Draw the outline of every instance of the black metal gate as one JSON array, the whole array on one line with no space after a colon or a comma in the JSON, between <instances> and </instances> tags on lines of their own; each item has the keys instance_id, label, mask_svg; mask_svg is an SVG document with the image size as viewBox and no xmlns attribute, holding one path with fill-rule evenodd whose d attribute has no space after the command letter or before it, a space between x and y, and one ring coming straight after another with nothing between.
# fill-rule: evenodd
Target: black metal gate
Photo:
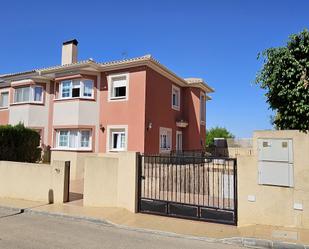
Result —
<instances>
[{"instance_id":1,"label":"black metal gate","mask_svg":"<svg viewBox=\"0 0 309 249\"><path fill-rule=\"evenodd\" d=\"M220 223L237 225L237 182L236 159L226 158L207 158L203 156L188 156L170 155L166 156L160 155L140 155L139 162L139 212L184 218L194 219Z\"/></svg>"}]
</instances>

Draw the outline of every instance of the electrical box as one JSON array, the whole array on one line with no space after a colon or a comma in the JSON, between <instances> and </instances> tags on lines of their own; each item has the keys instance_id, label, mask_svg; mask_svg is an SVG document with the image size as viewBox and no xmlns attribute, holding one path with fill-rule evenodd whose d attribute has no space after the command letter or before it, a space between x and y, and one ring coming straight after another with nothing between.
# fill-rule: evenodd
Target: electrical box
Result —
<instances>
[{"instance_id":1,"label":"electrical box","mask_svg":"<svg viewBox=\"0 0 309 249\"><path fill-rule=\"evenodd\" d=\"M258 139L258 162L259 184L272 185L279 186L294 187L294 178L293 149L293 139L280 139L266 138L264 139Z\"/></svg>"}]
</instances>

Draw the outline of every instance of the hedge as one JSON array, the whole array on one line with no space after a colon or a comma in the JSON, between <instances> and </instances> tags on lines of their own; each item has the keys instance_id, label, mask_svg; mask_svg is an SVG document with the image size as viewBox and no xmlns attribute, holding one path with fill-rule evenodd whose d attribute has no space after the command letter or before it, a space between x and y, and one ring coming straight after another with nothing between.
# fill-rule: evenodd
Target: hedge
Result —
<instances>
[{"instance_id":1,"label":"hedge","mask_svg":"<svg viewBox=\"0 0 309 249\"><path fill-rule=\"evenodd\" d=\"M40 135L35 131L29 128L25 128L23 124L19 124L14 126L8 125L4 126L0 126L0 160L10 161L27 162L38 162L41 158L41 148L39 147L40 143Z\"/></svg>"}]
</instances>

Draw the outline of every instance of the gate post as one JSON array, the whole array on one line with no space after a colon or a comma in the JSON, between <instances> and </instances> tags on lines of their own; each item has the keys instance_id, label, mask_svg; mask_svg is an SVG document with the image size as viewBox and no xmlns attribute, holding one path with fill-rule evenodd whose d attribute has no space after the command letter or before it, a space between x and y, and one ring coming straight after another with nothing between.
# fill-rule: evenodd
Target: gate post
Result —
<instances>
[{"instance_id":1,"label":"gate post","mask_svg":"<svg viewBox=\"0 0 309 249\"><path fill-rule=\"evenodd\" d=\"M233 176L234 180L234 214L235 224L237 227L238 217L238 193L237 189L238 189L237 183L238 185L237 176L237 160L235 157L234 162L234 178Z\"/></svg>"},{"instance_id":2,"label":"gate post","mask_svg":"<svg viewBox=\"0 0 309 249\"><path fill-rule=\"evenodd\" d=\"M64 176L64 191L63 202L69 202L69 198L70 184L70 161L65 161Z\"/></svg>"},{"instance_id":3,"label":"gate post","mask_svg":"<svg viewBox=\"0 0 309 249\"><path fill-rule=\"evenodd\" d=\"M137 212L140 212L140 207L141 201L140 203L141 195L141 182L142 166L142 155L139 153L137 153L137 165L138 163L137 168L137 186L138 184L137 189Z\"/></svg>"}]
</instances>

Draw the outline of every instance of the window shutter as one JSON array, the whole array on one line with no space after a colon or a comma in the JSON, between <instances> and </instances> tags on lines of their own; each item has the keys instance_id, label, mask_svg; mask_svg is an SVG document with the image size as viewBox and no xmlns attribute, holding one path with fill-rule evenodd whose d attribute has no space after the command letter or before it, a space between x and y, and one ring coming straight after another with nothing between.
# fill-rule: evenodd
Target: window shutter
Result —
<instances>
[{"instance_id":1,"label":"window shutter","mask_svg":"<svg viewBox=\"0 0 309 249\"><path fill-rule=\"evenodd\" d=\"M113 87L125 87L126 85L126 80L122 79L118 79L116 80L117 79L113 80Z\"/></svg>"}]
</instances>

